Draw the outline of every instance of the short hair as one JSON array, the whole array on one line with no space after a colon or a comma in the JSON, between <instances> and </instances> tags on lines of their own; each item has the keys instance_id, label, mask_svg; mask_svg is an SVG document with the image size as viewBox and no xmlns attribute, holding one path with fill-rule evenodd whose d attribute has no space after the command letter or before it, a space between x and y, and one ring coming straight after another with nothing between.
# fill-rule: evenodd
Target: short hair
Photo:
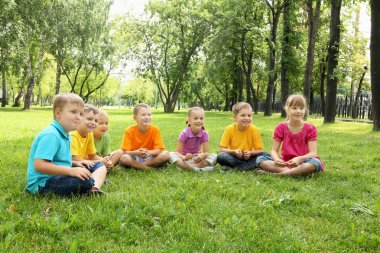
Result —
<instances>
[{"instance_id":1,"label":"short hair","mask_svg":"<svg viewBox=\"0 0 380 253\"><path fill-rule=\"evenodd\" d=\"M133 113L135 115L137 115L139 111L141 108L145 108L149 109L149 106L145 103L141 103L137 104L134 108Z\"/></svg>"},{"instance_id":2,"label":"short hair","mask_svg":"<svg viewBox=\"0 0 380 253\"><path fill-rule=\"evenodd\" d=\"M95 115L97 115L99 112L99 110L94 106L90 104L85 104L84 107L84 113L88 113L92 111L94 114Z\"/></svg>"},{"instance_id":3,"label":"short hair","mask_svg":"<svg viewBox=\"0 0 380 253\"><path fill-rule=\"evenodd\" d=\"M105 111L101 109L98 109L98 116L99 116L103 115L108 117L108 113Z\"/></svg>"},{"instance_id":4,"label":"short hair","mask_svg":"<svg viewBox=\"0 0 380 253\"><path fill-rule=\"evenodd\" d=\"M252 108L250 104L245 102L239 102L233 106L232 110L235 116L236 115L240 112L240 110L244 109L248 109L252 111Z\"/></svg>"},{"instance_id":5,"label":"short hair","mask_svg":"<svg viewBox=\"0 0 380 253\"><path fill-rule=\"evenodd\" d=\"M286 112L288 108L292 106L298 106L303 107L308 111L306 100L304 96L299 94L292 94L294 95L290 95L287 99L284 108L284 109Z\"/></svg>"},{"instance_id":6,"label":"short hair","mask_svg":"<svg viewBox=\"0 0 380 253\"><path fill-rule=\"evenodd\" d=\"M84 106L84 103L81 97L76 94L72 93L59 93L61 94L57 94L54 98L53 105L53 109L54 119L55 117L55 109L60 108L60 109L64 108L65 105L70 104L76 104L82 107Z\"/></svg>"}]
</instances>

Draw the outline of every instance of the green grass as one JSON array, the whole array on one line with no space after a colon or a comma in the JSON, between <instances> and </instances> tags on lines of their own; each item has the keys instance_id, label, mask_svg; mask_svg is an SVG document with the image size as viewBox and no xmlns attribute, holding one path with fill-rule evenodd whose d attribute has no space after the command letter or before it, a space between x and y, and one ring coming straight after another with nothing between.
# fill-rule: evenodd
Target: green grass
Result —
<instances>
[{"instance_id":1,"label":"green grass","mask_svg":"<svg viewBox=\"0 0 380 253\"><path fill-rule=\"evenodd\" d=\"M369 124L339 122L331 125L322 125L322 119L309 119L319 130L318 149L328 171L311 178L284 178L247 172L220 172L219 165L214 171L206 173L182 171L172 166L162 170L140 171L114 171L108 176L112 183L103 187L108 196L66 198L33 196L25 192L27 161L31 144L37 133L52 121L50 109L34 109L27 112L7 108L0 110L0 252L7 252L376 252L380 252L380 175L380 133L373 133ZM179 133L185 127L186 111L167 114L153 111L153 122L161 128L165 146L172 151L175 147ZM217 112L206 112L206 128L210 134L210 149L216 153L224 127L232 122L231 113ZM133 123L131 110L110 111L110 132L114 149L119 147L125 128ZM254 124L260 128L266 151L270 150L272 132L275 125L283 120L277 115L268 118L261 115L254 115Z\"/></svg>"}]
</instances>

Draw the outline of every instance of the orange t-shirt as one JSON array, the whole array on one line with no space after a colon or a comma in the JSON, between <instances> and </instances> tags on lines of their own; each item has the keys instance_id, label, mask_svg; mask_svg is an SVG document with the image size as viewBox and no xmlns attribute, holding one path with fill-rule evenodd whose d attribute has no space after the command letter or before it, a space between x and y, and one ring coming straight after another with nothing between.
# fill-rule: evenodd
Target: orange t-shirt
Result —
<instances>
[{"instance_id":1,"label":"orange t-shirt","mask_svg":"<svg viewBox=\"0 0 380 253\"><path fill-rule=\"evenodd\" d=\"M121 145L121 149L125 151L132 151L137 150L141 148L147 148L148 150L161 149L161 150L165 149L160 132L159 128L153 125L149 125L147 131L143 133L138 130L137 124L129 127L125 130L123 140Z\"/></svg>"}]
</instances>

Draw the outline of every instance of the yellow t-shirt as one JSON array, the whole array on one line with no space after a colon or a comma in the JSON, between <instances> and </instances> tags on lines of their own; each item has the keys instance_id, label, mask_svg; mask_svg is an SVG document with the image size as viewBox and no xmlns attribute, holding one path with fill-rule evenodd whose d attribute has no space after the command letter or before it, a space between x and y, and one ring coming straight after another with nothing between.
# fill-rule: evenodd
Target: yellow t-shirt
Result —
<instances>
[{"instance_id":1,"label":"yellow t-shirt","mask_svg":"<svg viewBox=\"0 0 380 253\"><path fill-rule=\"evenodd\" d=\"M251 123L248 128L243 131L240 131L237 126L237 123L227 126L223 134L222 139L220 143L220 147L231 149L250 150L250 151L264 148L263 147L262 140L258 128Z\"/></svg>"},{"instance_id":2,"label":"yellow t-shirt","mask_svg":"<svg viewBox=\"0 0 380 253\"><path fill-rule=\"evenodd\" d=\"M78 132L76 129L75 131L71 131L70 134L72 139L70 144L71 150L71 154L77 156L81 159L84 159L85 156L88 155L96 154L96 149L95 147L93 133L89 132L86 137L83 138Z\"/></svg>"},{"instance_id":3,"label":"yellow t-shirt","mask_svg":"<svg viewBox=\"0 0 380 253\"><path fill-rule=\"evenodd\" d=\"M161 149L161 150L165 149L160 132L159 127L152 125L150 125L145 133L139 132L137 125L134 125L127 128L124 134L124 137L121 145L121 149L125 151L133 151L142 148L147 148L148 150Z\"/></svg>"}]
</instances>

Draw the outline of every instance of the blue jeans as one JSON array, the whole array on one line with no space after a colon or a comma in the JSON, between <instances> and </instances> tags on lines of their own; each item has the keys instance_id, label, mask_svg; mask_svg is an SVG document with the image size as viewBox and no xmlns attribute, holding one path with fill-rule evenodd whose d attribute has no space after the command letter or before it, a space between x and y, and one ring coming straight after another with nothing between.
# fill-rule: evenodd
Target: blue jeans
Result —
<instances>
[{"instance_id":1,"label":"blue jeans","mask_svg":"<svg viewBox=\"0 0 380 253\"><path fill-rule=\"evenodd\" d=\"M84 181L76 177L66 176L55 176L48 179L44 187L39 187L39 194L44 195L50 192L57 195L64 196L68 196L85 194L89 192L94 185L94 179L91 177ZM97 162L91 167L87 169L92 173L96 170L104 165L103 163Z\"/></svg>"},{"instance_id":2,"label":"blue jeans","mask_svg":"<svg viewBox=\"0 0 380 253\"><path fill-rule=\"evenodd\" d=\"M223 166L226 166L234 168L245 171L248 170L252 170L256 168L256 159L258 156L267 154L269 153L263 152L255 156L251 156L249 160L240 159L235 156L225 152L222 152L218 154L217 159L217 163L218 163Z\"/></svg>"}]
</instances>

